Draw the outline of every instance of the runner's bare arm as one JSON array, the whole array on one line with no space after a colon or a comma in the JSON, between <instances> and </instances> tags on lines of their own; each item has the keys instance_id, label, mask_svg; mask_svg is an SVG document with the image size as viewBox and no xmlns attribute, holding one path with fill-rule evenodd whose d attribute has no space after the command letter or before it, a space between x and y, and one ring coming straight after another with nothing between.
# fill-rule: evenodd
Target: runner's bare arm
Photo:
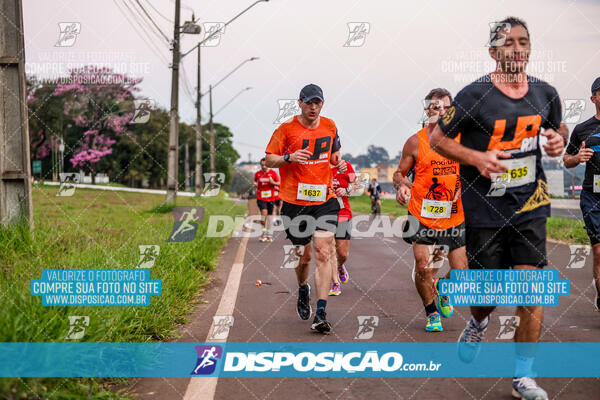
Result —
<instances>
[{"instance_id":1,"label":"runner's bare arm","mask_svg":"<svg viewBox=\"0 0 600 400\"><path fill-rule=\"evenodd\" d=\"M576 167L579 163L584 163L590 160L594 153L592 149L585 147L585 141L583 141L580 149L578 153L574 155L569 154L565 153L563 157L564 165L567 168L571 168Z\"/></svg>"},{"instance_id":2,"label":"runner's bare arm","mask_svg":"<svg viewBox=\"0 0 600 400\"><path fill-rule=\"evenodd\" d=\"M397 169L394 173L393 177L393 181L394 187L398 188L401 184L411 185L406 178L406 176L412 167L415 163L418 156L418 135L412 135L407 141L404 146L402 152L402 156L399 162Z\"/></svg>"},{"instance_id":3,"label":"runner's bare arm","mask_svg":"<svg viewBox=\"0 0 600 400\"><path fill-rule=\"evenodd\" d=\"M419 146L418 135L415 134L410 137L405 144L402 151L402 155L397 168L393 176L393 182L394 186L397 190L396 197L397 202L401 205L407 205L410 195L410 190L411 182L405 177L416 162L418 155L418 148Z\"/></svg>"},{"instance_id":4,"label":"runner's bare arm","mask_svg":"<svg viewBox=\"0 0 600 400\"><path fill-rule=\"evenodd\" d=\"M457 161L461 164L475 166L484 177L490 178L490 173L499 173L506 172L507 168L500 160L512 157L509 153L497 150L489 150L484 152L475 150L462 145L453 139L447 137L437 124L431 135L430 140L431 148L438 153L449 159Z\"/></svg>"}]
</instances>

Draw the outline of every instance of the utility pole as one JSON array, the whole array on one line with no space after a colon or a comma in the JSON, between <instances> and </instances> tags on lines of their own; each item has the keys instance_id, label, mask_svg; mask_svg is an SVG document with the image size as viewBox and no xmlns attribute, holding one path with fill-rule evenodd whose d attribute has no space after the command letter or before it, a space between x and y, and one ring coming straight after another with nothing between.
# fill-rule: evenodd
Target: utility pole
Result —
<instances>
[{"instance_id":1,"label":"utility pole","mask_svg":"<svg viewBox=\"0 0 600 400\"><path fill-rule=\"evenodd\" d=\"M175 0L175 11L173 49L172 68L171 106L170 111L169 142L167 172L167 189L166 204L175 204L178 185L178 144L179 140L178 133L178 96L179 74L179 60L180 56L179 52L180 40L179 42L180 6L180 0Z\"/></svg>"},{"instance_id":2,"label":"utility pole","mask_svg":"<svg viewBox=\"0 0 600 400\"><path fill-rule=\"evenodd\" d=\"M22 10L22 0L2 0L0 4L0 23L3 27L3 40L0 40L0 69L2 69L2 89L0 93L0 157L0 221L2 225L16 224L22 222L27 223L30 230L33 230L33 209L31 193L31 168L29 144L28 117L26 99L25 64Z\"/></svg>"},{"instance_id":3,"label":"utility pole","mask_svg":"<svg viewBox=\"0 0 600 400\"><path fill-rule=\"evenodd\" d=\"M189 191L190 189L190 182L189 155L189 145L186 141L184 148L185 152L184 159L185 164L184 165L185 185L185 191Z\"/></svg>"},{"instance_id":4,"label":"utility pole","mask_svg":"<svg viewBox=\"0 0 600 400\"><path fill-rule=\"evenodd\" d=\"M215 172L215 135L213 121L213 117L212 94L212 85L210 85L209 88L210 115L209 125L210 135L210 172L214 174Z\"/></svg>"},{"instance_id":5,"label":"utility pole","mask_svg":"<svg viewBox=\"0 0 600 400\"><path fill-rule=\"evenodd\" d=\"M197 103L196 107L197 113L196 126L195 124L196 132L196 143L195 150L196 148L195 180L195 196L201 196L203 188L202 161L202 134L201 111L201 46L198 46L197 51L198 60L197 61Z\"/></svg>"}]
</instances>

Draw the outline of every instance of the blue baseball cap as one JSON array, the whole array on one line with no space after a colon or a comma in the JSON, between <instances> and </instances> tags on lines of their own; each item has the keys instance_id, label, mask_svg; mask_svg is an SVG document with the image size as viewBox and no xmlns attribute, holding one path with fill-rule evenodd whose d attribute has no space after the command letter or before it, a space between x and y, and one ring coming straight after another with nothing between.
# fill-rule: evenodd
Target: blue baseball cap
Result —
<instances>
[{"instance_id":1,"label":"blue baseball cap","mask_svg":"<svg viewBox=\"0 0 600 400\"><path fill-rule=\"evenodd\" d=\"M600 77L598 77L593 83L591 89L592 94L593 96L596 92L596 91L600 90Z\"/></svg>"},{"instance_id":2,"label":"blue baseball cap","mask_svg":"<svg viewBox=\"0 0 600 400\"><path fill-rule=\"evenodd\" d=\"M318 86L314 84L309 84L304 87L300 92L299 99L306 103L313 99L317 98L323 102L324 100L323 93L322 89Z\"/></svg>"}]
</instances>

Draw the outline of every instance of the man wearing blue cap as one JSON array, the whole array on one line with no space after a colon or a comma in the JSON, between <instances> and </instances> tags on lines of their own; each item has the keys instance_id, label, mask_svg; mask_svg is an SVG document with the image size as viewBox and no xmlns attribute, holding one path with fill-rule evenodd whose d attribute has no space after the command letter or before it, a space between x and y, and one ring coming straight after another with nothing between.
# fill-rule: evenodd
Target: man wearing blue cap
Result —
<instances>
[{"instance_id":1,"label":"man wearing blue cap","mask_svg":"<svg viewBox=\"0 0 600 400\"><path fill-rule=\"evenodd\" d=\"M593 274L597 292L596 309L600 312L600 76L593 83L591 89L591 102L595 105L596 113L589 119L577 125L573 131L563 159L565 167L572 168L581 163L585 163L585 174L580 199L580 205L587 232L593 251Z\"/></svg>"},{"instance_id":2,"label":"man wearing blue cap","mask_svg":"<svg viewBox=\"0 0 600 400\"><path fill-rule=\"evenodd\" d=\"M334 236L337 226L338 213L343 203L337 200L333 186L333 177L330 166L334 165L343 173L347 166L340 156L340 141L334 121L320 115L324 100L323 93L320 87L311 83L301 90L298 102L302 114L294 116L281 124L274 132L266 149L266 166L273 168L279 168L281 179L279 194L283 202L281 213L287 237L297 249L303 248L296 271L298 287L297 313L301 319L308 320L312 312L310 301L310 287L308 283L309 268L312 251L311 242L314 243L316 264L315 281L317 292L317 308L311 329L323 333L329 333L332 327L326 318L326 306L330 286L331 266L335 264L335 243Z\"/></svg>"}]
</instances>

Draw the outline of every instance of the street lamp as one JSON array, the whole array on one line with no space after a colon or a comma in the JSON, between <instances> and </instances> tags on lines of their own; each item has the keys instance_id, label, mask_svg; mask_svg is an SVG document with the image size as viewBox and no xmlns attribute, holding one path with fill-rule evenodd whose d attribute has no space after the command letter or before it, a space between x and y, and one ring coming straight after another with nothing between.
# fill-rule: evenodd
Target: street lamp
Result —
<instances>
[{"instance_id":1,"label":"street lamp","mask_svg":"<svg viewBox=\"0 0 600 400\"><path fill-rule=\"evenodd\" d=\"M214 116L218 115L220 112L230 104L238 97L244 92L252 89L252 87L247 87L243 89L234 96L224 105L218 110L214 113Z\"/></svg>"},{"instance_id":2,"label":"street lamp","mask_svg":"<svg viewBox=\"0 0 600 400\"><path fill-rule=\"evenodd\" d=\"M197 97L196 106L197 110L196 129L196 150L195 183L195 192L196 196L200 196L202 193L202 137L201 110L201 99L203 95L200 93L201 83L201 53L200 49L203 44L221 32L228 25L257 4L263 2L267 2L270 0L257 0L245 9L226 22L221 29L217 29L192 48L180 56L180 60L196 49L198 50L197 59ZM210 150L215 150L212 146ZM213 173L215 171L211 169Z\"/></svg>"},{"instance_id":3,"label":"street lamp","mask_svg":"<svg viewBox=\"0 0 600 400\"><path fill-rule=\"evenodd\" d=\"M196 126L196 156L195 179L195 193L197 196L201 196L203 187L202 180L202 133L201 110L201 99L209 92L200 93L201 81L200 47L198 47L198 64L197 87L197 96L196 109L197 113ZM213 88L222 82L236 71L243 65L248 62L258 60L260 57L252 57L245 60L215 84ZM211 155L214 153L214 139L210 142L213 143L210 148ZM214 173L214 168L211 168L211 172Z\"/></svg>"}]
</instances>

